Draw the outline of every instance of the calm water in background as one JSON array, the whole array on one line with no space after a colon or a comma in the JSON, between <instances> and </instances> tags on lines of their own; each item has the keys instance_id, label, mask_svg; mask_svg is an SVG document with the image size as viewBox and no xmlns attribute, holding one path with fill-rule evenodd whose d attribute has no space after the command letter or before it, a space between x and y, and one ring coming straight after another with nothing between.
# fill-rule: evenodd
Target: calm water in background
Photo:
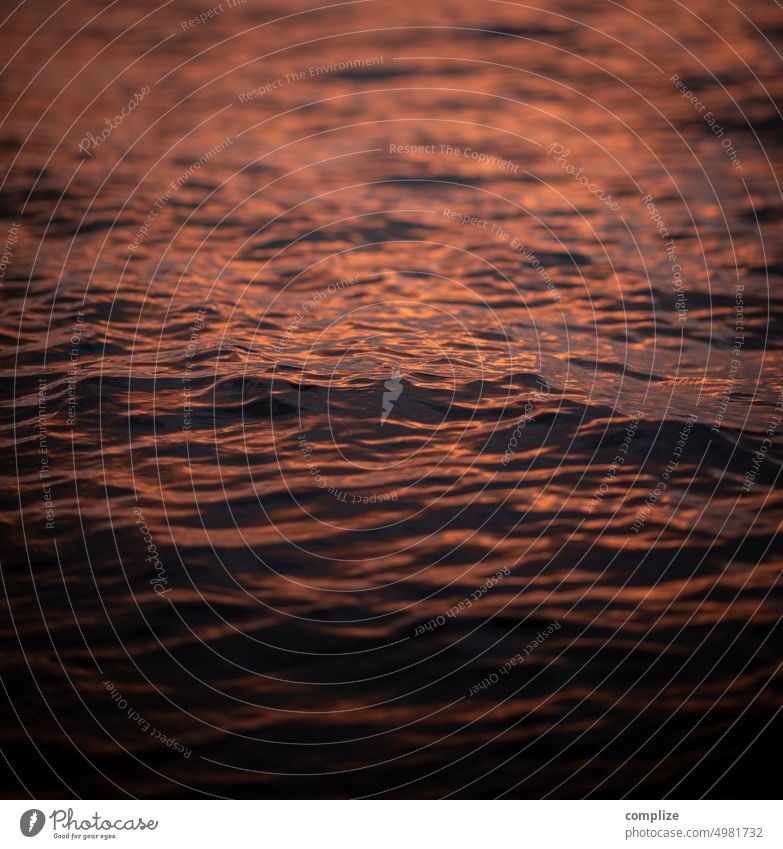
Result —
<instances>
[{"instance_id":1,"label":"calm water in background","mask_svg":"<svg viewBox=\"0 0 783 849\"><path fill-rule=\"evenodd\" d=\"M5 21L2 231L19 230L3 280L3 566L2 676L14 702L3 707L4 794L49 796L304 796L775 795L757 777L780 733L771 722L780 704L779 470L781 195L775 176L781 148L779 44L783 17L774 4L658 3L556 3L549 12L506 3L345 3L319 11L251 1L190 27L199 4L127 4L98 15L93 4L28 3ZM101 131L137 95L138 104L102 141ZM669 79L675 73L706 107L700 111ZM682 269L684 302L673 287L671 254ZM78 150L89 132L99 143L86 156ZM528 650L506 675L498 668Z\"/></svg>"}]
</instances>

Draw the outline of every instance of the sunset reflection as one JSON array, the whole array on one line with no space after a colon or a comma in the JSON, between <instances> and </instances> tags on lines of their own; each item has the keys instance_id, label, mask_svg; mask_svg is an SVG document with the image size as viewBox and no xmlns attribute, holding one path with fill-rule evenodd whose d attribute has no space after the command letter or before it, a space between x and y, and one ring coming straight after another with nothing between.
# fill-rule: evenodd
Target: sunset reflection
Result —
<instances>
[{"instance_id":1,"label":"sunset reflection","mask_svg":"<svg viewBox=\"0 0 783 849\"><path fill-rule=\"evenodd\" d=\"M783 386L776 289L782 266L780 165L780 8L770 3L555 2L541 9L510 2L391 3L226 2L209 11L195 2L100 4L44 1L19 5L4 21L2 252L4 425L3 678L9 700L0 727L5 797L331 797L758 797L761 759L779 739L780 551Z\"/></svg>"}]
</instances>

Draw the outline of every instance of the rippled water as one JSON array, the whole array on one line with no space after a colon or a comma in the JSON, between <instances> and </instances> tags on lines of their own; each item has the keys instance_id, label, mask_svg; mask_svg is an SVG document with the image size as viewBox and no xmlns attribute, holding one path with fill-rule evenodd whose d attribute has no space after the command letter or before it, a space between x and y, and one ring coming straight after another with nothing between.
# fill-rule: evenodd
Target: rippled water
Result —
<instances>
[{"instance_id":1,"label":"rippled water","mask_svg":"<svg viewBox=\"0 0 783 849\"><path fill-rule=\"evenodd\" d=\"M783 17L775 3L555 3L545 10L509 2L272 4L250 1L190 25L201 4L23 4L3 22L3 343L3 679L4 794L50 796L620 796L775 795L758 777L771 746L780 745L780 487L783 372L780 358L781 190L780 45Z\"/></svg>"}]
</instances>

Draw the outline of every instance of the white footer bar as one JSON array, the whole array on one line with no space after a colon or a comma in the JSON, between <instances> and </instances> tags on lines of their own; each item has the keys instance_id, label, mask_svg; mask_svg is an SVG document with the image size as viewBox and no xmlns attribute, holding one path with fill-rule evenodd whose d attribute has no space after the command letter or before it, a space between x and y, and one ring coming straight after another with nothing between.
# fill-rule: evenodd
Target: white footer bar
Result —
<instances>
[{"instance_id":1,"label":"white footer bar","mask_svg":"<svg viewBox=\"0 0 783 849\"><path fill-rule=\"evenodd\" d=\"M759 849L780 849L783 845L780 802L773 801L394 801L224 801L202 800L164 801L60 801L0 800L0 847L88 844L120 847L172 847L236 849L251 847L326 849L505 849L610 849L614 847L755 847Z\"/></svg>"}]
</instances>

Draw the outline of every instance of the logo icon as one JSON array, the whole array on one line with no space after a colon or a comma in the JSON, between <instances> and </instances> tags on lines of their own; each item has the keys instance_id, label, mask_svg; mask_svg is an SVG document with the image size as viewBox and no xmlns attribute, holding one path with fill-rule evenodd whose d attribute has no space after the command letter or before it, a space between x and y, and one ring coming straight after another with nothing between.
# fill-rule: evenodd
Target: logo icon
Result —
<instances>
[{"instance_id":1,"label":"logo icon","mask_svg":"<svg viewBox=\"0 0 783 849\"><path fill-rule=\"evenodd\" d=\"M20 821L20 829L23 835L30 837L36 836L42 830L45 823L45 816L41 810L35 809L30 809L22 814Z\"/></svg>"},{"instance_id":2,"label":"logo icon","mask_svg":"<svg viewBox=\"0 0 783 849\"><path fill-rule=\"evenodd\" d=\"M400 379L401 376L399 367L395 367L390 379L384 382L384 386L387 391L383 393L382 410L380 422L383 425L392 411L394 404L400 396L403 390L403 386Z\"/></svg>"}]
</instances>

